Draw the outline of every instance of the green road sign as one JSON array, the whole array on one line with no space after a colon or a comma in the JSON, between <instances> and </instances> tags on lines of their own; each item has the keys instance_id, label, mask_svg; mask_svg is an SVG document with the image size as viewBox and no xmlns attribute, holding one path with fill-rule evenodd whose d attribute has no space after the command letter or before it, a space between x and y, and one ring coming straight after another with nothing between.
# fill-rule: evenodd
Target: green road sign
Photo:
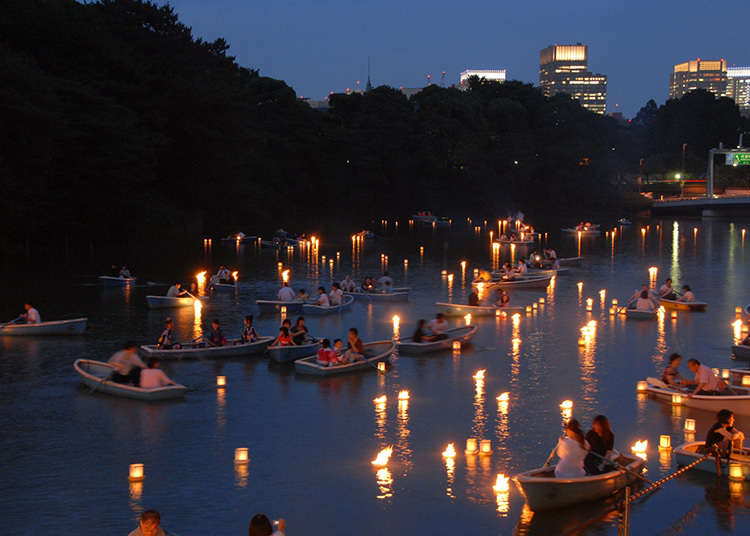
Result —
<instances>
[{"instance_id":1,"label":"green road sign","mask_svg":"<svg viewBox=\"0 0 750 536\"><path fill-rule=\"evenodd\" d=\"M734 152L730 154L731 160L730 164L734 166L743 165L750 165L750 152Z\"/></svg>"}]
</instances>

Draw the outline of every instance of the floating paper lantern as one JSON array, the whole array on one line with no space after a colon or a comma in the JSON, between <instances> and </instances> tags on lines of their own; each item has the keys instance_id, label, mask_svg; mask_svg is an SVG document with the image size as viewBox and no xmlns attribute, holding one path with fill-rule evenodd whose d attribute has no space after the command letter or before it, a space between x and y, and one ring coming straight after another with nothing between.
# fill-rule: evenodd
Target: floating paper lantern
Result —
<instances>
[{"instance_id":1,"label":"floating paper lantern","mask_svg":"<svg viewBox=\"0 0 750 536\"><path fill-rule=\"evenodd\" d=\"M472 317L471 313L467 313L464 317L465 322L466 326L470 326L471 324Z\"/></svg>"},{"instance_id":2,"label":"floating paper lantern","mask_svg":"<svg viewBox=\"0 0 750 536\"><path fill-rule=\"evenodd\" d=\"M617 306L619 302L617 298L613 298L611 302L613 306Z\"/></svg>"},{"instance_id":3,"label":"floating paper lantern","mask_svg":"<svg viewBox=\"0 0 750 536\"><path fill-rule=\"evenodd\" d=\"M446 448L442 453L442 456L446 458L455 458L456 454L455 448L453 443L449 443Z\"/></svg>"},{"instance_id":4,"label":"floating paper lantern","mask_svg":"<svg viewBox=\"0 0 750 536\"><path fill-rule=\"evenodd\" d=\"M407 390L400 390L398 394L398 400L400 401L409 400L410 396L409 391Z\"/></svg>"},{"instance_id":5,"label":"floating paper lantern","mask_svg":"<svg viewBox=\"0 0 750 536\"><path fill-rule=\"evenodd\" d=\"M226 377L224 376L217 376L216 381L217 388L218 387L225 387L226 385Z\"/></svg>"},{"instance_id":6,"label":"floating paper lantern","mask_svg":"<svg viewBox=\"0 0 750 536\"><path fill-rule=\"evenodd\" d=\"M474 381L483 381L485 377L485 375L486 369L481 369L477 371L473 377Z\"/></svg>"},{"instance_id":7,"label":"floating paper lantern","mask_svg":"<svg viewBox=\"0 0 750 536\"><path fill-rule=\"evenodd\" d=\"M132 482L138 482L143 480L145 475L144 468L144 464L141 463L129 464L129 473L128 480Z\"/></svg>"},{"instance_id":8,"label":"floating paper lantern","mask_svg":"<svg viewBox=\"0 0 750 536\"><path fill-rule=\"evenodd\" d=\"M567 410L572 410L574 405L572 400L564 400L560 405L560 409Z\"/></svg>"},{"instance_id":9,"label":"floating paper lantern","mask_svg":"<svg viewBox=\"0 0 750 536\"><path fill-rule=\"evenodd\" d=\"M245 447L235 448L234 459L234 464L244 464L248 463L249 459L248 452L248 448Z\"/></svg>"},{"instance_id":10,"label":"floating paper lantern","mask_svg":"<svg viewBox=\"0 0 750 536\"><path fill-rule=\"evenodd\" d=\"M744 386L750 386L750 375L743 375L742 378L741 385Z\"/></svg>"},{"instance_id":11,"label":"floating paper lantern","mask_svg":"<svg viewBox=\"0 0 750 536\"><path fill-rule=\"evenodd\" d=\"M386 363L382 361L380 362L378 362L378 371L383 372L387 371L386 370Z\"/></svg>"},{"instance_id":12,"label":"floating paper lantern","mask_svg":"<svg viewBox=\"0 0 750 536\"><path fill-rule=\"evenodd\" d=\"M671 436L669 435L660 435L659 444L659 449L662 450L666 450L671 449Z\"/></svg>"},{"instance_id":13,"label":"floating paper lantern","mask_svg":"<svg viewBox=\"0 0 750 536\"><path fill-rule=\"evenodd\" d=\"M646 392L648 387L648 382L646 381L638 381L637 384L637 391L640 392Z\"/></svg>"},{"instance_id":14,"label":"floating paper lantern","mask_svg":"<svg viewBox=\"0 0 750 536\"><path fill-rule=\"evenodd\" d=\"M480 443L480 455L487 456L491 455L492 451L491 444L491 440L487 439L483 439Z\"/></svg>"},{"instance_id":15,"label":"floating paper lantern","mask_svg":"<svg viewBox=\"0 0 750 536\"><path fill-rule=\"evenodd\" d=\"M460 351L461 349L461 341L459 340L454 340L452 344L452 349L455 351Z\"/></svg>"},{"instance_id":16,"label":"floating paper lantern","mask_svg":"<svg viewBox=\"0 0 750 536\"><path fill-rule=\"evenodd\" d=\"M379 405L381 404L385 404L387 401L387 397L386 395L382 395L372 400L374 403Z\"/></svg>"},{"instance_id":17,"label":"floating paper lantern","mask_svg":"<svg viewBox=\"0 0 750 536\"><path fill-rule=\"evenodd\" d=\"M684 431L688 433L694 433L696 428L696 423L694 419L685 419L684 426Z\"/></svg>"},{"instance_id":18,"label":"floating paper lantern","mask_svg":"<svg viewBox=\"0 0 750 536\"><path fill-rule=\"evenodd\" d=\"M536 310L538 308L538 304L536 302L532 304L532 309Z\"/></svg>"},{"instance_id":19,"label":"floating paper lantern","mask_svg":"<svg viewBox=\"0 0 750 536\"><path fill-rule=\"evenodd\" d=\"M466 454L470 454L470 455L478 453L477 452L477 439L475 438L468 438L466 441L466 451L465 449Z\"/></svg>"},{"instance_id":20,"label":"floating paper lantern","mask_svg":"<svg viewBox=\"0 0 750 536\"><path fill-rule=\"evenodd\" d=\"M672 398L671 401L672 405L681 405L682 403L682 395L680 394L674 393L676 394L672 394Z\"/></svg>"},{"instance_id":21,"label":"floating paper lantern","mask_svg":"<svg viewBox=\"0 0 750 536\"><path fill-rule=\"evenodd\" d=\"M677 313L677 311L672 311L670 317L671 315L671 319L676 320L678 316Z\"/></svg>"},{"instance_id":22,"label":"floating paper lantern","mask_svg":"<svg viewBox=\"0 0 750 536\"><path fill-rule=\"evenodd\" d=\"M526 306L525 308L525 312L527 313L531 313L532 311L532 307L530 306Z\"/></svg>"},{"instance_id":23,"label":"floating paper lantern","mask_svg":"<svg viewBox=\"0 0 750 536\"><path fill-rule=\"evenodd\" d=\"M502 473L497 475L495 484L492 489L497 493L505 493L509 492L509 477L507 477Z\"/></svg>"},{"instance_id":24,"label":"floating paper lantern","mask_svg":"<svg viewBox=\"0 0 750 536\"><path fill-rule=\"evenodd\" d=\"M540 305L541 303L542 305L546 303L545 299L544 297L540 297L538 301Z\"/></svg>"},{"instance_id":25,"label":"floating paper lantern","mask_svg":"<svg viewBox=\"0 0 750 536\"><path fill-rule=\"evenodd\" d=\"M742 465L738 463L730 463L729 470L729 479L732 481L740 481L744 480L744 476L743 469Z\"/></svg>"},{"instance_id":26,"label":"floating paper lantern","mask_svg":"<svg viewBox=\"0 0 750 536\"><path fill-rule=\"evenodd\" d=\"M387 447L379 452L375 459L371 461L371 464L378 467L382 467L386 466L393 451L392 447Z\"/></svg>"},{"instance_id":27,"label":"floating paper lantern","mask_svg":"<svg viewBox=\"0 0 750 536\"><path fill-rule=\"evenodd\" d=\"M497 398L498 403L507 402L509 401L509 392L502 392Z\"/></svg>"}]
</instances>

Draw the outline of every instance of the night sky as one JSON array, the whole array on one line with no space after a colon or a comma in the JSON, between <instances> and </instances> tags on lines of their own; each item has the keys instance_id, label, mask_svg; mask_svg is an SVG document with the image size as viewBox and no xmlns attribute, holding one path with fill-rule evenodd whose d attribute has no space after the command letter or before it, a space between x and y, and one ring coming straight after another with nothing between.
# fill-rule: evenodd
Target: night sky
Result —
<instances>
[{"instance_id":1,"label":"night sky","mask_svg":"<svg viewBox=\"0 0 750 536\"><path fill-rule=\"evenodd\" d=\"M371 57L372 85L424 87L428 72L438 84L445 69L447 84L457 83L458 73L466 68L507 68L508 78L538 84L538 51L551 44L583 43L589 46L589 70L608 75L608 108L632 116L652 97L660 104L667 98L669 74L673 64L699 57L706 59L725 58L729 65L750 65L750 45L746 35L750 13L750 0L728 0L718 5L694 0L579 0L575 2L540 0L517 1L373 0L171 0L182 22L193 28L194 35L210 40L223 36L231 45L230 51L242 66L258 69L262 75L285 80L299 95L321 100L330 91L341 91L367 79L367 56Z\"/></svg>"}]
</instances>

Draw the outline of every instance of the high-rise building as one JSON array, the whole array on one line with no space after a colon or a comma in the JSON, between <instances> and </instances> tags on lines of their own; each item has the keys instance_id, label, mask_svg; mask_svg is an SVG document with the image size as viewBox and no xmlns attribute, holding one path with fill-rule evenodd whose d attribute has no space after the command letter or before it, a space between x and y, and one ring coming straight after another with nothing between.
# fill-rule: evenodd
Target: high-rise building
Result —
<instances>
[{"instance_id":1,"label":"high-rise building","mask_svg":"<svg viewBox=\"0 0 750 536\"><path fill-rule=\"evenodd\" d=\"M506 81L506 69L466 69L459 74L459 87L464 88L468 83L468 79L473 76L477 76L478 78L501 83Z\"/></svg>"},{"instance_id":2,"label":"high-rise building","mask_svg":"<svg viewBox=\"0 0 750 536\"><path fill-rule=\"evenodd\" d=\"M572 99L579 101L583 107L596 113L606 114L607 79L606 75L595 73L588 71L587 60L588 53L587 46L579 43L574 45L552 45L540 51L540 88L545 96L551 96L562 93L570 95Z\"/></svg>"},{"instance_id":3,"label":"high-rise building","mask_svg":"<svg viewBox=\"0 0 750 536\"><path fill-rule=\"evenodd\" d=\"M727 69L725 60L702 60L698 58L674 65L673 71L670 76L670 88L669 95L670 99L678 99L692 90L703 89L711 92L718 97L727 95Z\"/></svg>"},{"instance_id":4,"label":"high-rise building","mask_svg":"<svg viewBox=\"0 0 750 536\"><path fill-rule=\"evenodd\" d=\"M727 67L727 89L726 93L728 97L732 98L740 109L740 113L744 116L750 116L750 67Z\"/></svg>"}]
</instances>

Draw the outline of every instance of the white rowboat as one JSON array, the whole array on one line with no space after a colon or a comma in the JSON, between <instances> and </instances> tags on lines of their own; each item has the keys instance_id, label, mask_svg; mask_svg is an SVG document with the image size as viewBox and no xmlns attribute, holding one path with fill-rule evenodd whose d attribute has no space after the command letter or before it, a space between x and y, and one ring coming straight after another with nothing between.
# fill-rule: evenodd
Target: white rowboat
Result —
<instances>
[{"instance_id":1,"label":"white rowboat","mask_svg":"<svg viewBox=\"0 0 750 536\"><path fill-rule=\"evenodd\" d=\"M133 285L137 282L135 278L114 277L110 276L99 276L98 278L99 284L106 286L124 286Z\"/></svg>"},{"instance_id":2,"label":"white rowboat","mask_svg":"<svg viewBox=\"0 0 750 536\"><path fill-rule=\"evenodd\" d=\"M732 352L735 359L750 360L750 346L746 345L733 345L732 348Z\"/></svg>"},{"instance_id":3,"label":"white rowboat","mask_svg":"<svg viewBox=\"0 0 750 536\"><path fill-rule=\"evenodd\" d=\"M647 387L646 392L650 395L663 400L667 400L675 405L673 395L680 395L679 405L711 412L715 413L722 409L728 409L739 415L746 416L750 416L750 389L732 386L735 395L698 395L690 396L685 392L672 388L655 378L647 378Z\"/></svg>"},{"instance_id":4,"label":"white rowboat","mask_svg":"<svg viewBox=\"0 0 750 536\"><path fill-rule=\"evenodd\" d=\"M10 324L0 327L0 336L24 336L57 335L77 335L81 334L86 330L87 324L87 317L73 319L44 322L33 324Z\"/></svg>"},{"instance_id":5,"label":"white rowboat","mask_svg":"<svg viewBox=\"0 0 750 536\"><path fill-rule=\"evenodd\" d=\"M268 346L268 352L269 358L274 361L280 363L287 363L316 354L321 345L318 341L310 344L287 346Z\"/></svg>"},{"instance_id":6,"label":"white rowboat","mask_svg":"<svg viewBox=\"0 0 750 536\"><path fill-rule=\"evenodd\" d=\"M317 355L315 355L295 361L295 371L301 374L308 374L322 376L327 376L352 372L365 369L372 370L377 368L377 363L383 361L387 361L395 350L395 344L391 341L379 341L364 344L364 351L365 359L345 364L330 366L324 366L317 363Z\"/></svg>"},{"instance_id":7,"label":"white rowboat","mask_svg":"<svg viewBox=\"0 0 750 536\"><path fill-rule=\"evenodd\" d=\"M190 297L179 297L157 296L152 295L146 296L147 304L149 309L173 308L178 307L189 307L194 305L194 298Z\"/></svg>"},{"instance_id":8,"label":"white rowboat","mask_svg":"<svg viewBox=\"0 0 750 536\"><path fill-rule=\"evenodd\" d=\"M679 466L685 466L703 457L705 455L698 452L698 448L706 443L702 441L695 441L682 444L675 448L674 453L676 461ZM732 455L731 460L724 458L720 458L720 468L723 475L728 476L730 467L735 465L740 467L743 476L745 480L750 480L750 455L737 453ZM715 458L711 456L692 468L714 474L716 474L717 471Z\"/></svg>"},{"instance_id":9,"label":"white rowboat","mask_svg":"<svg viewBox=\"0 0 750 536\"><path fill-rule=\"evenodd\" d=\"M351 295L345 295L342 300L342 304L335 306L332 305L327 307L311 304L303 304L302 309L303 313L314 315L324 315L328 314L339 313L351 307L354 299Z\"/></svg>"},{"instance_id":10,"label":"white rowboat","mask_svg":"<svg viewBox=\"0 0 750 536\"><path fill-rule=\"evenodd\" d=\"M156 345L142 345L140 348L142 354L146 357L156 357L162 360L177 359L222 358L259 354L263 353L274 338L272 337L261 337L253 343L242 343L240 339L228 340L226 345L220 346L209 346L203 343L181 343L181 348L169 349L158 349Z\"/></svg>"},{"instance_id":11,"label":"white rowboat","mask_svg":"<svg viewBox=\"0 0 750 536\"><path fill-rule=\"evenodd\" d=\"M433 341L418 342L413 342L412 338L406 338L398 341L398 348L401 352L411 354L420 354L438 351L442 350L451 349L453 342L457 340L463 343L469 342L476 333L479 327L473 326L465 326L449 329L444 332L447 338Z\"/></svg>"},{"instance_id":12,"label":"white rowboat","mask_svg":"<svg viewBox=\"0 0 750 536\"><path fill-rule=\"evenodd\" d=\"M474 306L440 302L435 302L436 311L447 316L464 316L469 312L473 317L486 316L494 316L499 315L503 312L510 314L517 312L523 312L526 307L504 306L506 307L486 306Z\"/></svg>"},{"instance_id":13,"label":"white rowboat","mask_svg":"<svg viewBox=\"0 0 750 536\"><path fill-rule=\"evenodd\" d=\"M370 292L357 291L351 292L345 292L345 296L348 295L360 300L391 302L402 301L408 301L410 288L402 288L394 287L391 292L380 292L376 291Z\"/></svg>"},{"instance_id":14,"label":"white rowboat","mask_svg":"<svg viewBox=\"0 0 750 536\"><path fill-rule=\"evenodd\" d=\"M607 497L617 492L637 479L635 475L622 469L617 469L603 474L572 478L555 478L554 473L555 465L543 467L519 474L512 478L525 498L530 509L534 511L549 510L600 499ZM645 463L641 458L621 456L620 460L625 461L627 470L637 473L641 471Z\"/></svg>"},{"instance_id":15,"label":"white rowboat","mask_svg":"<svg viewBox=\"0 0 750 536\"><path fill-rule=\"evenodd\" d=\"M733 386L743 386L743 381L744 382L749 382L744 384L746 388L750 383L750 369L729 369L729 383Z\"/></svg>"},{"instance_id":16,"label":"white rowboat","mask_svg":"<svg viewBox=\"0 0 750 536\"><path fill-rule=\"evenodd\" d=\"M703 302L687 302L676 300L670 300L663 298L659 298L659 303L666 309L678 310L683 311L705 311L707 307L707 303Z\"/></svg>"},{"instance_id":17,"label":"white rowboat","mask_svg":"<svg viewBox=\"0 0 750 536\"><path fill-rule=\"evenodd\" d=\"M79 359L74 362L74 368L81 378L82 383L91 388L93 392L101 392L122 397L147 401L154 401L182 398L187 390L185 386L179 384L148 389L126 384L121 384L108 380L114 368L111 364L93 360Z\"/></svg>"}]
</instances>

